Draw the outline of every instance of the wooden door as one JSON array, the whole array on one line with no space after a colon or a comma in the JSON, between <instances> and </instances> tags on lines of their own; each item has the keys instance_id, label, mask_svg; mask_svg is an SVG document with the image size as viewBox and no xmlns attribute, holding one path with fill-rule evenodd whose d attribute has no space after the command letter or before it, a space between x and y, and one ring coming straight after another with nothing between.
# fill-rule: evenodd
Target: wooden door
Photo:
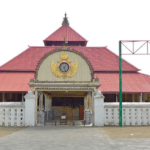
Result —
<instances>
[{"instance_id":1,"label":"wooden door","mask_svg":"<svg viewBox=\"0 0 150 150\"><path fill-rule=\"evenodd\" d=\"M80 108L80 115L79 119L82 120L84 120L84 105L81 105Z\"/></svg>"}]
</instances>

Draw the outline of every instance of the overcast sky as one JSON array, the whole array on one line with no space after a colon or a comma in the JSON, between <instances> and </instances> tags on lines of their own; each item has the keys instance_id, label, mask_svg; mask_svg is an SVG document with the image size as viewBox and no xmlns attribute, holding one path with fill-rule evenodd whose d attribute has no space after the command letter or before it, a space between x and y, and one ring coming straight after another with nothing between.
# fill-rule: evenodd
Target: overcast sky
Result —
<instances>
[{"instance_id":1,"label":"overcast sky","mask_svg":"<svg viewBox=\"0 0 150 150\"><path fill-rule=\"evenodd\" d=\"M61 26L65 12L66 12L71 27L87 40L88 40L87 46L91 47L96 47L105 46L112 51L118 55L119 53L119 46L118 44L119 40L150 40L150 0L83 0L19 0L0 0L0 66L13 58L28 48L28 45L33 46L43 46L43 40L51 34ZM128 56L123 56L123 58L141 70L141 72L150 75L150 55L135 55L126 55ZM140 53L146 53L146 45L140 51ZM137 43L134 48L137 48L143 43ZM123 47L123 52L126 53L126 51ZM149 45L149 53L150 51L150 43Z\"/></svg>"}]
</instances>

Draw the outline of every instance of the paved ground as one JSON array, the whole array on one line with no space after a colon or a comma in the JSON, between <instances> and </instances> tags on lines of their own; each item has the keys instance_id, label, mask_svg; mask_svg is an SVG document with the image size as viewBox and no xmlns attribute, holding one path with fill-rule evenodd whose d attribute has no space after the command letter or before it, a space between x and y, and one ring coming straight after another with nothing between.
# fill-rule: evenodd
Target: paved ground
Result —
<instances>
[{"instance_id":1,"label":"paved ground","mask_svg":"<svg viewBox=\"0 0 150 150\"><path fill-rule=\"evenodd\" d=\"M23 129L26 127L8 127L0 126L0 138L13 133Z\"/></svg>"},{"instance_id":2,"label":"paved ground","mask_svg":"<svg viewBox=\"0 0 150 150\"><path fill-rule=\"evenodd\" d=\"M31 127L25 128L16 132L1 138L0 139L0 150L53 150L150 150L150 140L149 138L145 139L110 139L109 137L102 128L98 127L91 127L59 126L46 126L42 127Z\"/></svg>"},{"instance_id":3,"label":"paved ground","mask_svg":"<svg viewBox=\"0 0 150 150\"><path fill-rule=\"evenodd\" d=\"M129 138L127 139L132 138L130 139L137 138L149 138L150 140L150 126L125 126L121 127L113 126L105 126L101 128L103 129L103 130L105 134L106 134L112 139Z\"/></svg>"}]
</instances>

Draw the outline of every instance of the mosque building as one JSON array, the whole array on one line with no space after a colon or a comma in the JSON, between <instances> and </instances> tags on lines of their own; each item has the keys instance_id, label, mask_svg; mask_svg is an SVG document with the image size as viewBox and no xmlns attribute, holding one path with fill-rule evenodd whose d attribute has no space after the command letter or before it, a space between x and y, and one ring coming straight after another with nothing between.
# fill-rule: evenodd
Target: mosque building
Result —
<instances>
[{"instance_id":1,"label":"mosque building","mask_svg":"<svg viewBox=\"0 0 150 150\"><path fill-rule=\"evenodd\" d=\"M119 102L119 57L106 47L88 47L87 45L88 41L68 25L69 24L66 14L63 20L62 26L44 40L44 46L31 46L20 54L0 67L0 102L19 102L24 101L24 95L30 90L34 91L36 98L36 110L48 110L53 109L59 117L60 113L65 112L70 116L75 113L80 121L84 119L84 110L88 110L93 111L93 99L94 93L99 89L104 96L104 102ZM126 61L122 59L122 82L123 102L150 102L150 76L140 73L140 70Z\"/></svg>"}]
</instances>

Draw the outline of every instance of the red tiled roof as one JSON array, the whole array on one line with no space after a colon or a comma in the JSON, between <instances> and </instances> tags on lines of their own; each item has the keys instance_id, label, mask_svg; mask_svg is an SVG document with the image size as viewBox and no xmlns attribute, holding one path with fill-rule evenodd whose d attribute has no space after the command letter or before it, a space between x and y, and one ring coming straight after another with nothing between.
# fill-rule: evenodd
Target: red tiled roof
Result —
<instances>
[{"instance_id":1,"label":"red tiled roof","mask_svg":"<svg viewBox=\"0 0 150 150\"><path fill-rule=\"evenodd\" d=\"M0 92L26 92L33 88L29 86L30 79L33 79L34 77L34 73L16 72L1 72L0 75ZM146 76L140 73L123 73L122 78L123 86L122 91L125 93L150 93L150 82L148 82L150 76ZM119 93L119 73L94 73L94 76L99 78L100 82L100 86L98 89L103 93Z\"/></svg>"},{"instance_id":2,"label":"red tiled roof","mask_svg":"<svg viewBox=\"0 0 150 150\"><path fill-rule=\"evenodd\" d=\"M12 72L14 73L10 72L0 72L0 92L26 92L30 90L31 89L33 88L29 86L30 79L33 79L34 77L34 73L20 73L16 72L18 73Z\"/></svg>"},{"instance_id":3,"label":"red tiled roof","mask_svg":"<svg viewBox=\"0 0 150 150\"><path fill-rule=\"evenodd\" d=\"M45 41L64 41L64 37L63 39L62 35L65 35L65 40L68 41L88 41L84 38L69 26L62 26L58 29L44 40Z\"/></svg>"},{"instance_id":4,"label":"red tiled roof","mask_svg":"<svg viewBox=\"0 0 150 150\"><path fill-rule=\"evenodd\" d=\"M84 54L90 62L92 64L94 71L118 71L119 69L119 60L118 56L109 50L105 47L93 47L71 46L66 47L72 49L73 49ZM33 71L35 70L38 63L43 56L49 52L55 49L60 48L64 48L61 46L47 46L43 47L30 47L26 50L8 62L0 67L0 70L24 70ZM139 69L138 69L124 60L123 59L122 66L123 66L122 70L125 71L139 71Z\"/></svg>"},{"instance_id":5,"label":"red tiled roof","mask_svg":"<svg viewBox=\"0 0 150 150\"><path fill-rule=\"evenodd\" d=\"M143 74L141 73L148 82L150 85L150 75Z\"/></svg>"},{"instance_id":6,"label":"red tiled roof","mask_svg":"<svg viewBox=\"0 0 150 150\"><path fill-rule=\"evenodd\" d=\"M140 73L123 73L122 76L122 91L125 93L150 93L150 82L148 82L150 76L146 76ZM94 76L99 78L100 82L100 86L101 85L98 89L103 93L119 93L119 73L94 73Z\"/></svg>"}]
</instances>

